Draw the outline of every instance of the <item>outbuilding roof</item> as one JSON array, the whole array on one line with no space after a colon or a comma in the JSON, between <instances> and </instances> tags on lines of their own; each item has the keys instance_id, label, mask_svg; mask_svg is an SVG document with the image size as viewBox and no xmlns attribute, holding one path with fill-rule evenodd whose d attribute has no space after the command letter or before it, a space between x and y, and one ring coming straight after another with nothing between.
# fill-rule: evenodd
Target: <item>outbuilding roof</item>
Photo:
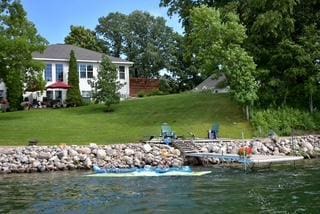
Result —
<instances>
[{"instance_id":1,"label":"outbuilding roof","mask_svg":"<svg viewBox=\"0 0 320 214\"><path fill-rule=\"evenodd\" d=\"M102 59L105 54L90 50L73 45L63 44L52 44L54 45L49 45L43 53L35 52L33 53L33 57L34 59L47 60L62 60L69 61L70 55L71 50L73 50L78 61L92 61L101 62ZM123 59L110 56L108 56L110 60L114 63L127 64L134 64L131 62Z\"/></svg>"}]
</instances>

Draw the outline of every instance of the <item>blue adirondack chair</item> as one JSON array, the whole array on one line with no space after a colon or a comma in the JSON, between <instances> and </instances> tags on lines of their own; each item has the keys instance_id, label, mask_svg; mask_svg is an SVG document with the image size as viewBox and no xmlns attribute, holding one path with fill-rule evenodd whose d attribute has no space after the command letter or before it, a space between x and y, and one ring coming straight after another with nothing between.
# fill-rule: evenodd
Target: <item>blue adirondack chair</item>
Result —
<instances>
[{"instance_id":1,"label":"blue adirondack chair","mask_svg":"<svg viewBox=\"0 0 320 214\"><path fill-rule=\"evenodd\" d=\"M209 131L208 136L209 139L217 139L219 136L219 130L220 126L219 123L213 123L212 127Z\"/></svg>"}]
</instances>

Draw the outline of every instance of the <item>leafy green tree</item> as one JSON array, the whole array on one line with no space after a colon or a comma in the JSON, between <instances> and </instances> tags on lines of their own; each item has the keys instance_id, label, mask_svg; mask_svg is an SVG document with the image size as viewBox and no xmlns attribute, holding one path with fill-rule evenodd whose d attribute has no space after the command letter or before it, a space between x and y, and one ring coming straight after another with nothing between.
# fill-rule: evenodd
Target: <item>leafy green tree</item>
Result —
<instances>
[{"instance_id":1,"label":"leafy green tree","mask_svg":"<svg viewBox=\"0 0 320 214\"><path fill-rule=\"evenodd\" d=\"M82 100L79 87L79 73L77 69L77 61L73 49L70 53L69 67L68 78L68 84L72 87L68 89L67 94L67 103L73 106L78 106L82 105Z\"/></svg>"},{"instance_id":2,"label":"leafy green tree","mask_svg":"<svg viewBox=\"0 0 320 214\"><path fill-rule=\"evenodd\" d=\"M175 14L178 14L182 23L182 24L185 29L185 33L188 35L190 32L190 18L191 10L196 7L204 6L211 7L221 7L238 0L160 0L160 6L163 7L167 7L168 9L168 15L171 16Z\"/></svg>"},{"instance_id":3,"label":"leafy green tree","mask_svg":"<svg viewBox=\"0 0 320 214\"><path fill-rule=\"evenodd\" d=\"M75 26L71 25L70 27L70 31L69 35L65 37L64 42L65 40L65 44L70 44L74 45L91 50L99 52L108 53L108 48L101 39L98 38L95 32L85 28L82 26Z\"/></svg>"},{"instance_id":4,"label":"leafy green tree","mask_svg":"<svg viewBox=\"0 0 320 214\"><path fill-rule=\"evenodd\" d=\"M106 110L107 112L112 111L111 105L119 103L120 99L119 90L121 88L121 84L117 81L117 69L115 65L111 63L110 59L108 57L104 57L102 61L100 66L100 70L98 74L97 80L94 84L94 91L95 89L93 96L96 102L100 102L105 104L106 106Z\"/></svg>"},{"instance_id":5,"label":"leafy green tree","mask_svg":"<svg viewBox=\"0 0 320 214\"><path fill-rule=\"evenodd\" d=\"M21 108L20 104L22 100L23 84L28 76L33 75L38 76L36 71L40 72L43 68L40 63L32 59L32 53L36 51L43 51L47 44L46 40L38 34L34 24L27 20L27 16L20 1L4 0L0 2L0 78L5 82L7 89L7 95L10 105L11 110L15 110Z\"/></svg>"},{"instance_id":6,"label":"leafy green tree","mask_svg":"<svg viewBox=\"0 0 320 214\"><path fill-rule=\"evenodd\" d=\"M300 37L299 42L303 49L301 57L305 63L303 67L305 76L304 87L306 95L309 99L309 109L311 113L314 111L314 95L319 92L320 76L320 32L314 24L305 27L304 31L303 36Z\"/></svg>"},{"instance_id":7,"label":"leafy green tree","mask_svg":"<svg viewBox=\"0 0 320 214\"><path fill-rule=\"evenodd\" d=\"M103 37L104 41L110 48L110 52L112 56L117 57L121 57L119 56L123 53L124 45L124 39L126 32L127 24L126 19L127 21L127 16L121 13L117 12L115 13L110 13L108 16L99 18L99 23L96 27L96 31L99 35Z\"/></svg>"},{"instance_id":8,"label":"leafy green tree","mask_svg":"<svg viewBox=\"0 0 320 214\"><path fill-rule=\"evenodd\" d=\"M124 52L127 56L128 60L133 61L135 65L131 68L137 76L142 77L155 77L159 76L159 72L161 69L168 68L173 57L172 52L176 45L176 41L177 35L170 27L166 26L166 21L161 17L155 17L146 12L134 11L128 16L127 20L128 24L127 28L129 33L127 34L125 39L126 43Z\"/></svg>"},{"instance_id":9,"label":"leafy green tree","mask_svg":"<svg viewBox=\"0 0 320 214\"><path fill-rule=\"evenodd\" d=\"M191 53L195 59L201 66L204 73L214 73L218 75L223 73L227 79L231 94L236 101L246 107L246 114L248 120L249 118L249 107L257 98L258 83L255 79L256 66L251 56L241 46L246 38L245 27L239 22L239 18L236 14L232 13L221 14L218 9L203 7L195 8L191 11L190 22L191 20L190 47Z\"/></svg>"},{"instance_id":10,"label":"leafy green tree","mask_svg":"<svg viewBox=\"0 0 320 214\"><path fill-rule=\"evenodd\" d=\"M43 92L45 89L46 82L43 77L43 73L42 71L36 72L32 71L26 75L25 81L26 85L25 91L28 91L33 92L38 91Z\"/></svg>"},{"instance_id":11,"label":"leafy green tree","mask_svg":"<svg viewBox=\"0 0 320 214\"><path fill-rule=\"evenodd\" d=\"M301 107L305 103L309 103L309 109L313 112L313 96L318 88L317 83L317 76L315 66L316 57L309 53L316 53L317 43L309 44L308 40L315 41L316 36L316 32L319 32L320 23L319 19L320 15L320 1L309 1L287 0L280 1L266 0L245 0L240 2L239 10L242 22L247 26L247 30L248 38L246 42L246 48L253 56L258 66L257 78L261 85L258 95L262 106L270 106L289 105ZM307 33L306 28L314 24L313 36Z\"/></svg>"}]
</instances>

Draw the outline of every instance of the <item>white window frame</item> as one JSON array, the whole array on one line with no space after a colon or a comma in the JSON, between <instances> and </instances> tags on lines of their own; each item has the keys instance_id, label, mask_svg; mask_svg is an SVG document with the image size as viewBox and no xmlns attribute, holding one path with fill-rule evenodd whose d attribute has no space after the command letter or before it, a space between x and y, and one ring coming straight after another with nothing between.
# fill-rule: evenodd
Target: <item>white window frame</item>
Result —
<instances>
[{"instance_id":1,"label":"white window frame","mask_svg":"<svg viewBox=\"0 0 320 214\"><path fill-rule=\"evenodd\" d=\"M82 79L93 79L94 77L93 73L94 69L94 68L93 64L80 63L78 64L78 68L79 78ZM81 77L81 71L81 66L85 66L85 71L82 71L83 72L85 72L85 77ZM88 67L90 66L92 67L92 71L88 71ZM92 77L88 77L88 73L92 73Z\"/></svg>"},{"instance_id":2,"label":"white window frame","mask_svg":"<svg viewBox=\"0 0 320 214\"><path fill-rule=\"evenodd\" d=\"M118 67L119 73L119 79L121 79L125 80L126 77L125 72L125 66L120 66ZM123 70L122 72L120 68L123 68ZM122 77L123 74L123 79Z\"/></svg>"}]
</instances>

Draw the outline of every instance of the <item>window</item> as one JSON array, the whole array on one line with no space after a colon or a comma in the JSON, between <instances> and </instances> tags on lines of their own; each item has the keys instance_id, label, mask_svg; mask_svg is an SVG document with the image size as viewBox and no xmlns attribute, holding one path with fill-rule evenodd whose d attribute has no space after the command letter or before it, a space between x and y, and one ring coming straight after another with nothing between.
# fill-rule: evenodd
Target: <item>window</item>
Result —
<instances>
[{"instance_id":1,"label":"window","mask_svg":"<svg viewBox=\"0 0 320 214\"><path fill-rule=\"evenodd\" d=\"M125 79L125 67L123 66L119 66L119 78L121 79Z\"/></svg>"},{"instance_id":2,"label":"window","mask_svg":"<svg viewBox=\"0 0 320 214\"><path fill-rule=\"evenodd\" d=\"M87 78L93 78L93 65L87 65Z\"/></svg>"},{"instance_id":3,"label":"window","mask_svg":"<svg viewBox=\"0 0 320 214\"><path fill-rule=\"evenodd\" d=\"M83 91L81 92L82 96L82 101L85 103L90 103L91 102L92 92L90 91Z\"/></svg>"},{"instance_id":4,"label":"window","mask_svg":"<svg viewBox=\"0 0 320 214\"><path fill-rule=\"evenodd\" d=\"M47 64L45 70L45 80L48 81L52 81L52 64Z\"/></svg>"},{"instance_id":5,"label":"window","mask_svg":"<svg viewBox=\"0 0 320 214\"><path fill-rule=\"evenodd\" d=\"M79 69L80 74L80 78L86 78L86 65L84 64L80 64Z\"/></svg>"},{"instance_id":6,"label":"window","mask_svg":"<svg viewBox=\"0 0 320 214\"><path fill-rule=\"evenodd\" d=\"M80 78L86 78L90 79L93 78L93 65L91 64L79 64L78 68L79 67Z\"/></svg>"},{"instance_id":7,"label":"window","mask_svg":"<svg viewBox=\"0 0 320 214\"><path fill-rule=\"evenodd\" d=\"M0 90L0 102L3 98L4 94L4 90Z\"/></svg>"},{"instance_id":8,"label":"window","mask_svg":"<svg viewBox=\"0 0 320 214\"><path fill-rule=\"evenodd\" d=\"M56 81L63 81L63 65L61 64L56 64Z\"/></svg>"},{"instance_id":9,"label":"window","mask_svg":"<svg viewBox=\"0 0 320 214\"><path fill-rule=\"evenodd\" d=\"M53 98L53 91L46 91L46 94L47 100L52 100Z\"/></svg>"},{"instance_id":10,"label":"window","mask_svg":"<svg viewBox=\"0 0 320 214\"><path fill-rule=\"evenodd\" d=\"M62 98L62 91L55 91L55 100L61 100Z\"/></svg>"},{"instance_id":11,"label":"window","mask_svg":"<svg viewBox=\"0 0 320 214\"><path fill-rule=\"evenodd\" d=\"M89 98L93 97L92 96L92 92L90 91L82 91L82 97Z\"/></svg>"}]
</instances>

